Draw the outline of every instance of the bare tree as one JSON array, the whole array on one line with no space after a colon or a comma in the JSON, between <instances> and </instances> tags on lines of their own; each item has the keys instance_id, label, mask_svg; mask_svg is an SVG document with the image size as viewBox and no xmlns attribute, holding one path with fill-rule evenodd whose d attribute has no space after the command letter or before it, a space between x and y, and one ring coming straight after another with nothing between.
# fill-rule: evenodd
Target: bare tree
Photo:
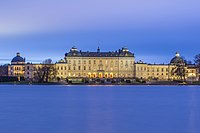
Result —
<instances>
[{"instance_id":1,"label":"bare tree","mask_svg":"<svg viewBox=\"0 0 200 133\"><path fill-rule=\"evenodd\" d=\"M178 77L176 78L182 81L185 81L186 71L185 66L181 64L177 64L173 69L172 67L172 75Z\"/></svg>"},{"instance_id":2,"label":"bare tree","mask_svg":"<svg viewBox=\"0 0 200 133\"><path fill-rule=\"evenodd\" d=\"M197 54L195 57L194 62L195 60L195 64L198 68L198 75L200 72L200 54ZM199 76L199 82L200 80L200 74Z\"/></svg>"},{"instance_id":3,"label":"bare tree","mask_svg":"<svg viewBox=\"0 0 200 133\"><path fill-rule=\"evenodd\" d=\"M34 79L40 83L43 83L44 81L45 73L43 65L41 66L40 66L36 68L35 67L35 72Z\"/></svg>"},{"instance_id":4,"label":"bare tree","mask_svg":"<svg viewBox=\"0 0 200 133\"><path fill-rule=\"evenodd\" d=\"M174 64L173 62L174 67L173 67L171 72L173 76L177 77L178 80L185 81L186 72L186 68L185 67L186 63L184 59L184 57L182 61L181 59L177 60Z\"/></svg>"},{"instance_id":5,"label":"bare tree","mask_svg":"<svg viewBox=\"0 0 200 133\"><path fill-rule=\"evenodd\" d=\"M5 65L1 65L0 68L0 76L8 76L8 65L6 63Z\"/></svg>"},{"instance_id":6,"label":"bare tree","mask_svg":"<svg viewBox=\"0 0 200 133\"><path fill-rule=\"evenodd\" d=\"M35 78L38 82L42 83L46 82L47 83L50 81L54 80L56 77L56 75L57 71L56 73L55 63L54 65L51 59L46 59L41 65L41 67L36 68Z\"/></svg>"}]
</instances>

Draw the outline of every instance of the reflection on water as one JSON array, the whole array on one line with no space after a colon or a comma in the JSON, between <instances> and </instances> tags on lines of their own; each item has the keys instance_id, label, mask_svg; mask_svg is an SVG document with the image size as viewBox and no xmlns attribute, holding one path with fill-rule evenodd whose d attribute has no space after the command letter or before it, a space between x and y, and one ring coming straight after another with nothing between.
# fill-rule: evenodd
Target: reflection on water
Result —
<instances>
[{"instance_id":1,"label":"reflection on water","mask_svg":"<svg viewBox=\"0 0 200 133\"><path fill-rule=\"evenodd\" d=\"M189 99L189 107L188 105L189 109L189 125L188 132L195 133L199 132L198 131L196 127L200 126L199 125L198 121L200 121L198 117L200 117L200 115L198 116L200 110L198 106L199 106L199 99L198 101L199 97L198 94L200 93L196 92L200 90L199 89L195 87L191 87L193 88L190 88Z\"/></svg>"},{"instance_id":2,"label":"reflection on water","mask_svg":"<svg viewBox=\"0 0 200 133\"><path fill-rule=\"evenodd\" d=\"M0 86L0 133L13 133L13 131L20 133L90 133L148 133L146 132L155 133L199 133L200 129L199 125L200 121L200 86Z\"/></svg>"}]
</instances>

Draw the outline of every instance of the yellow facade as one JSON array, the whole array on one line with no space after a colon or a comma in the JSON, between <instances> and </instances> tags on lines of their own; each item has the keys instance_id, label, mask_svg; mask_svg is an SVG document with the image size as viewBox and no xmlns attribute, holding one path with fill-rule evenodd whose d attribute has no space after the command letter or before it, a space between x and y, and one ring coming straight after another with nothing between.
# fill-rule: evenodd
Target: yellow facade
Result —
<instances>
[{"instance_id":1,"label":"yellow facade","mask_svg":"<svg viewBox=\"0 0 200 133\"><path fill-rule=\"evenodd\" d=\"M199 76L197 75L199 74L197 70L197 68L192 67L188 67L187 70L186 75L186 79L189 81L193 81L198 80Z\"/></svg>"},{"instance_id":2,"label":"yellow facade","mask_svg":"<svg viewBox=\"0 0 200 133\"><path fill-rule=\"evenodd\" d=\"M22 76L20 77L24 76L25 72L25 58L22 58L20 55L20 53L18 53L17 52L16 57L13 58L11 62L11 65L8 66L8 76Z\"/></svg>"},{"instance_id":3,"label":"yellow facade","mask_svg":"<svg viewBox=\"0 0 200 133\"><path fill-rule=\"evenodd\" d=\"M68 76L68 65L65 63L56 63L55 65L57 72L57 77L61 78L62 79L66 79Z\"/></svg>"},{"instance_id":4,"label":"yellow facade","mask_svg":"<svg viewBox=\"0 0 200 133\"><path fill-rule=\"evenodd\" d=\"M134 70L133 72L134 66L134 58L130 58L102 57L92 57L94 58L86 57L81 58L79 57L70 57L65 61L67 62L66 64L62 63L57 63L56 65L59 77L72 78L77 78L75 77L82 78L133 78L134 74Z\"/></svg>"},{"instance_id":5,"label":"yellow facade","mask_svg":"<svg viewBox=\"0 0 200 133\"><path fill-rule=\"evenodd\" d=\"M174 65L166 64L153 64L139 63L135 63L135 77L140 79L151 80L155 79L156 80L178 80L178 77L176 75L172 74L172 70L175 66ZM192 81L198 80L197 72L197 68L193 67L185 66L186 74L185 76L186 80L194 80Z\"/></svg>"},{"instance_id":6,"label":"yellow facade","mask_svg":"<svg viewBox=\"0 0 200 133\"><path fill-rule=\"evenodd\" d=\"M140 63L136 63L135 66L135 77L141 79L146 79L150 80L155 79L164 80L168 80L170 77L170 67L169 65L161 64L152 64Z\"/></svg>"},{"instance_id":7,"label":"yellow facade","mask_svg":"<svg viewBox=\"0 0 200 133\"><path fill-rule=\"evenodd\" d=\"M179 76L172 74L172 70L174 69L176 65L175 63L181 61L184 63L182 57L181 59L180 54L176 53L176 55L169 64L148 64L141 61L135 63L135 59L134 54L130 52L127 48L122 48L121 50L113 52L100 52L100 49L97 50L97 52L82 52L73 47L70 52L65 54L65 58L54 65L56 69L57 77L61 79L67 79L74 78L79 79L83 78L96 79L117 79L115 78L124 79L135 79L135 78L147 80L177 80ZM39 64L25 63L25 59L21 58L19 53L17 53L17 56L12 60L11 65L8 66L8 70L9 76L23 76L27 79L33 79L36 73L35 70L45 64ZM184 65L186 72L185 79L189 81L193 81L198 80L198 76L199 74L196 67L193 65Z\"/></svg>"},{"instance_id":8,"label":"yellow facade","mask_svg":"<svg viewBox=\"0 0 200 133\"><path fill-rule=\"evenodd\" d=\"M20 64L22 65L9 65L8 68L8 75L11 76L24 76L25 73L25 69L24 64Z\"/></svg>"},{"instance_id":9,"label":"yellow facade","mask_svg":"<svg viewBox=\"0 0 200 133\"><path fill-rule=\"evenodd\" d=\"M134 57L127 49L123 49L119 52L125 54L120 56L118 52L103 52L105 53L97 52L78 52L76 48L75 48L71 50L69 54L71 54L70 56L68 55L66 56L64 62L63 60L57 63L56 64L57 72L57 76L61 78L112 78L133 78L134 76ZM130 55L125 55L126 53Z\"/></svg>"},{"instance_id":10,"label":"yellow facade","mask_svg":"<svg viewBox=\"0 0 200 133\"><path fill-rule=\"evenodd\" d=\"M39 69L37 68L42 67L42 64L35 64L27 63L25 66L25 75L24 75L26 79L33 79L36 73L36 69Z\"/></svg>"}]
</instances>

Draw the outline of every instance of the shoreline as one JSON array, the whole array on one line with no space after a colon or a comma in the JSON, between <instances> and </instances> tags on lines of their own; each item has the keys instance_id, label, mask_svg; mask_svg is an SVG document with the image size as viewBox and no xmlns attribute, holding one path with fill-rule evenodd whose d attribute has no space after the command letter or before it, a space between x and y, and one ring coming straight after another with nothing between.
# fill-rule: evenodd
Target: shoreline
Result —
<instances>
[{"instance_id":1,"label":"shoreline","mask_svg":"<svg viewBox=\"0 0 200 133\"><path fill-rule=\"evenodd\" d=\"M0 82L0 86L3 85L58 85L75 86L77 85L82 86L160 86L158 85L165 86L191 86L196 85L194 86L199 86L200 84L199 82L195 83L184 83L170 82L166 82L162 83L164 82L158 83L160 82L146 83L100 83L102 84L96 83L73 83L69 84L65 83L54 82L46 83L37 83L21 82Z\"/></svg>"}]
</instances>

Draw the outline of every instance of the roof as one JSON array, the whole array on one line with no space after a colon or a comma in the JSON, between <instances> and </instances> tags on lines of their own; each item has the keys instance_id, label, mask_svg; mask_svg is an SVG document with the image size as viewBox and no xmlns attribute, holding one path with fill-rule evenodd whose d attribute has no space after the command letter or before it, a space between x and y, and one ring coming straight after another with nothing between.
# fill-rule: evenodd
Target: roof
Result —
<instances>
[{"instance_id":1,"label":"roof","mask_svg":"<svg viewBox=\"0 0 200 133\"><path fill-rule=\"evenodd\" d=\"M16 57L13 58L11 62L13 63L18 62L25 62L25 58L22 58L20 55L20 53L17 53Z\"/></svg>"},{"instance_id":2,"label":"roof","mask_svg":"<svg viewBox=\"0 0 200 133\"><path fill-rule=\"evenodd\" d=\"M70 52L65 54L66 57L134 57L134 54L130 52L129 52L127 48L125 50L125 48L121 50L113 52L114 51L110 52L100 52L100 50L98 47L97 52L88 52L90 51L85 52L79 51L74 47L70 50Z\"/></svg>"},{"instance_id":3,"label":"roof","mask_svg":"<svg viewBox=\"0 0 200 133\"><path fill-rule=\"evenodd\" d=\"M199 68L194 64L188 64L187 67L193 69L191 68L196 69Z\"/></svg>"},{"instance_id":4,"label":"roof","mask_svg":"<svg viewBox=\"0 0 200 133\"><path fill-rule=\"evenodd\" d=\"M182 58L178 52L177 51L175 57L171 59L170 64L185 64L185 62L183 58Z\"/></svg>"}]
</instances>

